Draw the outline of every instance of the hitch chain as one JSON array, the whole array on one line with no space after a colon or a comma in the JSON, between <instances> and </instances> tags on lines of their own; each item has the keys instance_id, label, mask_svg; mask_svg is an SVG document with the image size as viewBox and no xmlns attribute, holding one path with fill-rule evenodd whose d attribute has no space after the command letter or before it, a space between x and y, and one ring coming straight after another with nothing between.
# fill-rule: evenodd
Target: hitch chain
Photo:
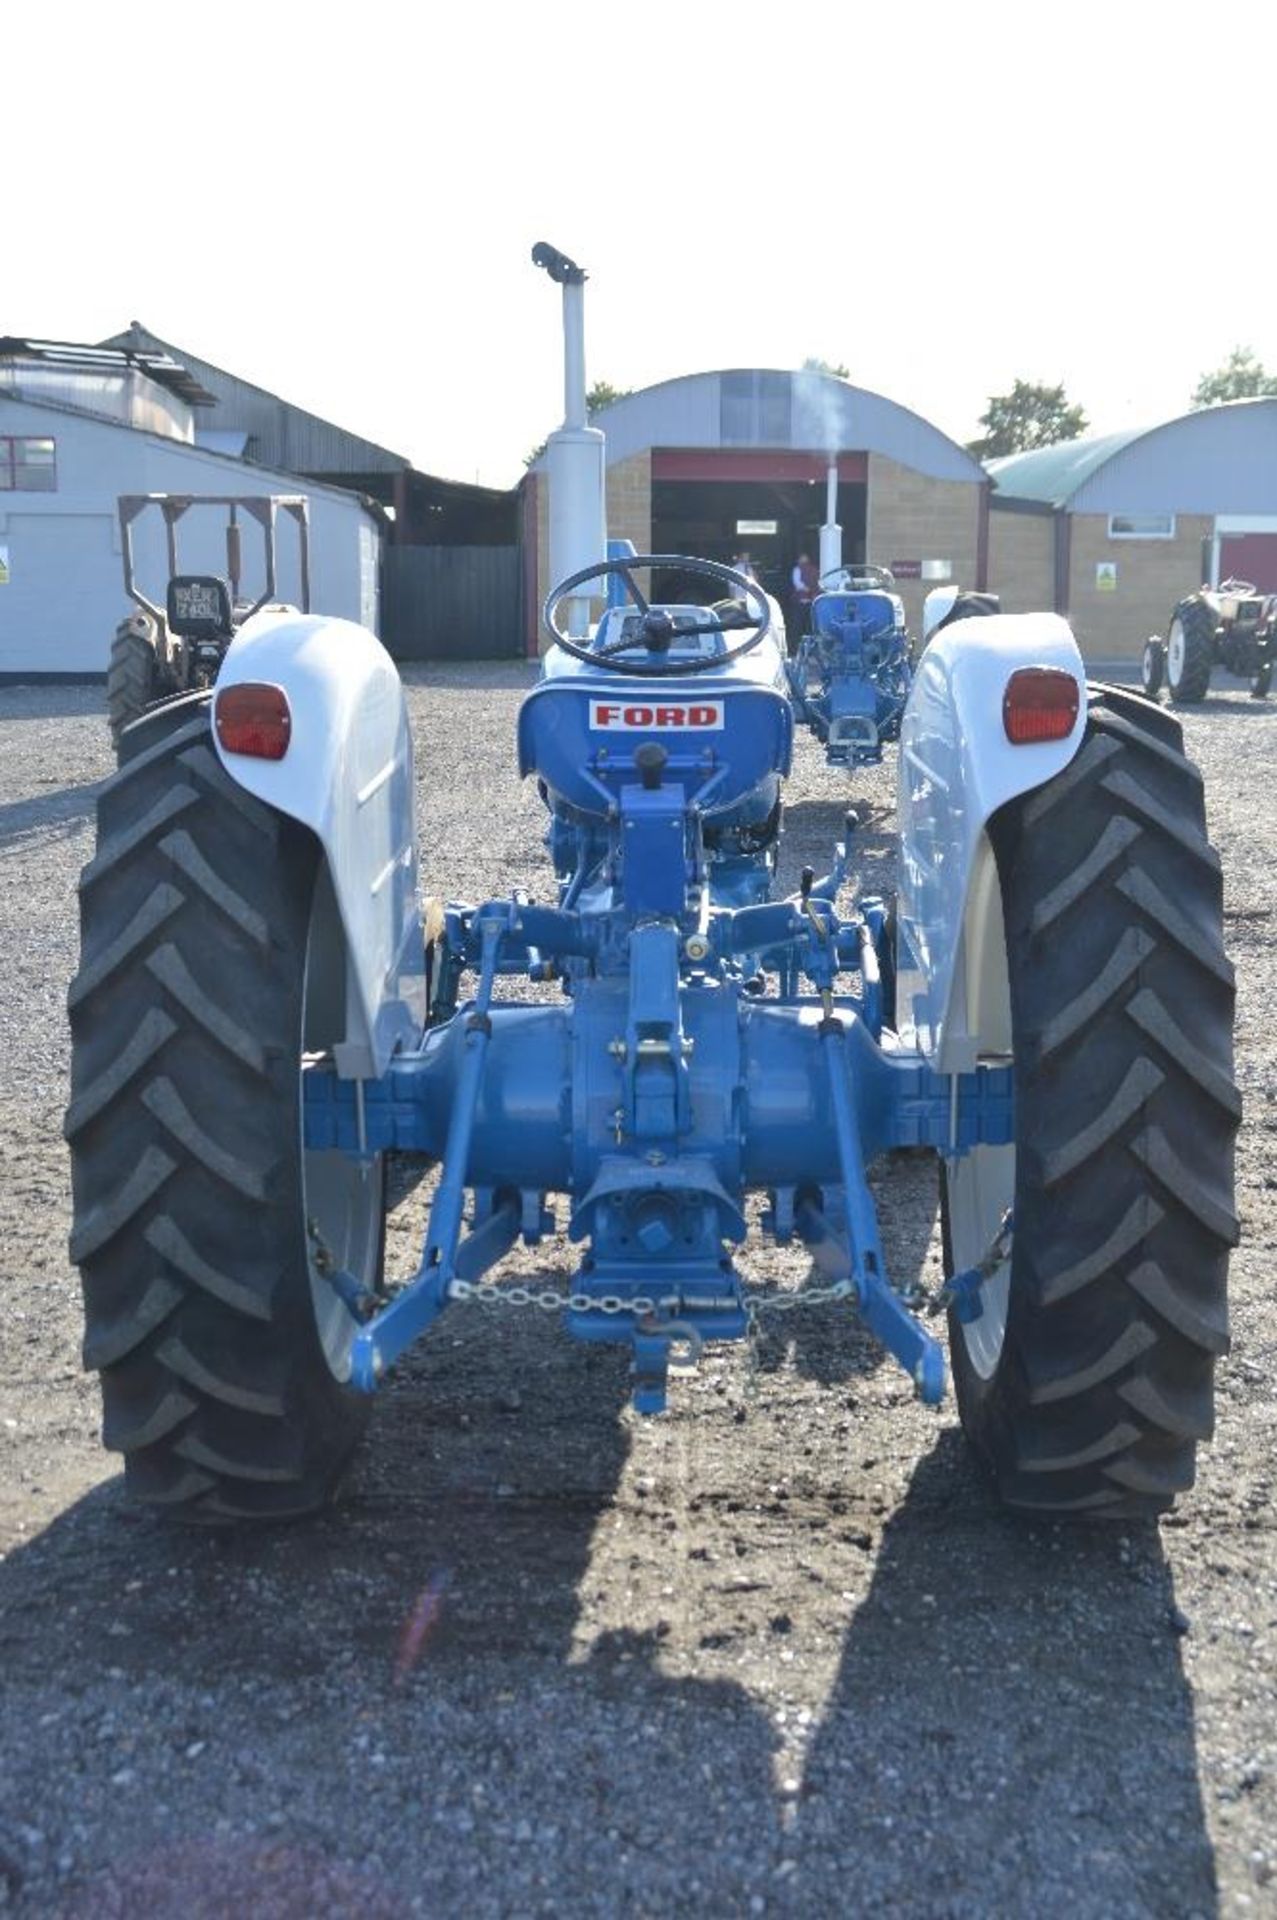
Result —
<instances>
[{"instance_id":1,"label":"hitch chain","mask_svg":"<svg viewBox=\"0 0 1277 1920\"><path fill-rule=\"evenodd\" d=\"M458 1279L449 1283L448 1300L475 1304L533 1308L556 1314L563 1311L596 1312L612 1315L631 1313L640 1316L682 1308L682 1296L676 1293L658 1299L647 1295L622 1296L614 1295L565 1294L550 1289L538 1290L516 1285L502 1287L490 1282L473 1283ZM855 1292L854 1282L848 1278L829 1285L799 1289L785 1293L758 1292L746 1295L746 1308L751 1325L760 1312L788 1311L801 1306L841 1299Z\"/></svg>"},{"instance_id":2,"label":"hitch chain","mask_svg":"<svg viewBox=\"0 0 1277 1920\"><path fill-rule=\"evenodd\" d=\"M637 1318L653 1316L662 1310L678 1315L683 1303L678 1293L666 1297L570 1294L518 1286L499 1287L491 1282L473 1283L456 1278L448 1287L448 1300L468 1304L530 1308L556 1314L564 1311L599 1312L608 1315L633 1314ZM760 1314L787 1311L808 1305L842 1300L857 1293L854 1281L848 1276L830 1284L800 1288L786 1293L754 1291L745 1294L746 1325L745 1340L748 1351L747 1393L753 1398L759 1390ZM704 1340L691 1325L676 1319L653 1329L688 1347L687 1359L670 1370L683 1373L695 1371Z\"/></svg>"},{"instance_id":3,"label":"hitch chain","mask_svg":"<svg viewBox=\"0 0 1277 1920\"><path fill-rule=\"evenodd\" d=\"M982 1291L986 1283L1005 1264L1012 1250L1014 1219L1013 1210L1009 1208L1003 1214L997 1231L989 1246L976 1264L952 1276L938 1296L938 1304L944 1306L953 1305L960 1321L969 1324L980 1318L983 1312Z\"/></svg>"}]
</instances>

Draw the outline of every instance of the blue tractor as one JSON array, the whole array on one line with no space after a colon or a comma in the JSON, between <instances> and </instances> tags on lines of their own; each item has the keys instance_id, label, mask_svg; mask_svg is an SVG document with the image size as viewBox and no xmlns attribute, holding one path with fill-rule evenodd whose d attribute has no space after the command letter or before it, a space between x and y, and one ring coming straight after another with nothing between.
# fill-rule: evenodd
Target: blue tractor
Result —
<instances>
[{"instance_id":1,"label":"blue tractor","mask_svg":"<svg viewBox=\"0 0 1277 1920\"><path fill-rule=\"evenodd\" d=\"M880 763L884 744L897 740L912 679L911 647L903 609L891 572L883 567L839 568L822 579L822 590L811 605L810 630L801 636L796 656L788 663L789 684L796 715L824 746L829 766L854 767Z\"/></svg>"},{"instance_id":2,"label":"blue tractor","mask_svg":"<svg viewBox=\"0 0 1277 1920\"><path fill-rule=\"evenodd\" d=\"M901 892L845 906L846 847L777 898L776 859L793 726L775 604L730 568L668 556L601 559L602 504L579 514L602 459L584 419L583 359L572 354L567 448L580 481L551 545L584 551L545 606L550 651L518 720L518 764L544 796L557 893L420 909L411 730L395 667L372 635L346 622L280 610L235 634L215 684L146 714L121 735L121 766L98 800L98 851L81 877L82 960L71 989L73 1249L86 1296L86 1363L101 1372L107 1444L122 1452L134 1496L193 1522L268 1519L315 1509L330 1496L363 1430L372 1394L413 1341L459 1310L551 1311L571 1337L626 1346L639 1410L664 1408L670 1371L797 1300L859 1317L931 1405L944 1394L945 1356L889 1273L868 1176L874 1156L905 1147L936 1156L945 1257L948 1348L963 1426L1009 1505L1051 1514L1159 1512L1192 1480L1196 1442L1210 1432L1213 1365L1227 1343L1225 1287L1233 1214L1232 972L1222 950L1220 865L1206 838L1202 794L1173 717L1135 695L1086 685L1074 637L1055 614L951 620L930 641L904 714L900 760ZM423 1248L412 1272L384 1273L387 1164L395 1154L438 1166ZM765 1236L811 1249L804 1291L749 1284L734 1259L756 1194ZM562 1224L580 1253L567 1288L503 1283L498 1267L516 1240L534 1246ZM661 600L670 566L703 582L702 599ZM581 270L548 248L567 295L580 293Z\"/></svg>"}]
</instances>

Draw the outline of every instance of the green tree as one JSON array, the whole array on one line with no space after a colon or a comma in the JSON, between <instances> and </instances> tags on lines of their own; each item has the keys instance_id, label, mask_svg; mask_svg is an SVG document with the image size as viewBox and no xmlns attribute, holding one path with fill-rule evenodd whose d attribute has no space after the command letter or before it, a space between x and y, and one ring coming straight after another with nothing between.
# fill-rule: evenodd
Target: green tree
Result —
<instances>
[{"instance_id":1,"label":"green tree","mask_svg":"<svg viewBox=\"0 0 1277 1920\"><path fill-rule=\"evenodd\" d=\"M598 380L588 389L586 397L587 417L592 416L633 393L633 389L616 387L606 380ZM546 443L543 439L524 458L525 467L530 467L545 450Z\"/></svg>"},{"instance_id":2,"label":"green tree","mask_svg":"<svg viewBox=\"0 0 1277 1920\"><path fill-rule=\"evenodd\" d=\"M586 402L588 415L592 415L631 395L634 389L616 387L606 380L600 380L595 382L587 391Z\"/></svg>"},{"instance_id":3,"label":"green tree","mask_svg":"<svg viewBox=\"0 0 1277 1920\"><path fill-rule=\"evenodd\" d=\"M824 373L843 380L849 380L849 368L841 362L830 362L820 357L810 356L804 359L802 370Z\"/></svg>"},{"instance_id":4,"label":"green tree","mask_svg":"<svg viewBox=\"0 0 1277 1920\"><path fill-rule=\"evenodd\" d=\"M1202 375L1192 397L1192 408L1199 409L1239 399L1277 395L1277 376L1269 375L1251 348L1238 346L1233 349L1226 363L1212 372Z\"/></svg>"},{"instance_id":5,"label":"green tree","mask_svg":"<svg viewBox=\"0 0 1277 1920\"><path fill-rule=\"evenodd\" d=\"M1052 386L1016 379L1010 393L992 397L979 423L988 431L980 438L968 443L968 450L980 461L1078 438L1086 431L1088 422L1082 407L1068 403L1063 384Z\"/></svg>"}]
</instances>

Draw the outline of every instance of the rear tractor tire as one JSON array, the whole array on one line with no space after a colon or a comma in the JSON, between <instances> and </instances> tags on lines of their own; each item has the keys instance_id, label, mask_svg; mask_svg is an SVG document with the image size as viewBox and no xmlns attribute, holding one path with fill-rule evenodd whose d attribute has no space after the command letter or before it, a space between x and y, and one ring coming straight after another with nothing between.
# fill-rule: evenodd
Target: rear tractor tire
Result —
<instances>
[{"instance_id":1,"label":"rear tractor tire","mask_svg":"<svg viewBox=\"0 0 1277 1920\"><path fill-rule=\"evenodd\" d=\"M1013 1057L1016 1095L1015 1144L982 1149L946 1167L942 1204L947 1272L970 1270L990 1251L1007 1208L1014 1210L1011 1253L980 1291L981 1313L965 1321L951 1308L949 1336L961 1422L1007 1504L1047 1515L1139 1516L1165 1511L1194 1478L1196 1445L1213 1431L1213 1367L1228 1345L1226 1282L1229 1248L1237 1242L1232 1159L1241 1103L1232 1076L1233 973L1223 949L1220 861L1206 839L1201 778L1184 754L1178 722L1136 695L1094 687L1083 745L1063 774L995 816L986 839L988 889L980 986L985 1057Z\"/></svg>"},{"instance_id":2,"label":"rear tractor tire","mask_svg":"<svg viewBox=\"0 0 1277 1920\"><path fill-rule=\"evenodd\" d=\"M1204 699L1208 691L1215 657L1215 617L1207 603L1199 596L1190 596L1176 606L1169 626L1166 647L1166 675L1171 701L1176 705L1195 704Z\"/></svg>"},{"instance_id":3,"label":"rear tractor tire","mask_svg":"<svg viewBox=\"0 0 1277 1920\"><path fill-rule=\"evenodd\" d=\"M117 625L110 652L107 679L107 700L108 720L112 741L118 751L122 733L162 694L163 686L157 653L157 635L154 620L138 608Z\"/></svg>"},{"instance_id":4,"label":"rear tractor tire","mask_svg":"<svg viewBox=\"0 0 1277 1920\"><path fill-rule=\"evenodd\" d=\"M363 1430L369 1402L349 1386L349 1354L358 1321L324 1272L337 1265L371 1295L379 1289L383 1247L383 1168L301 1148L300 1056L342 1037L345 963L326 866L314 838L237 787L221 768L209 735L209 697L193 695L153 711L127 738L125 762L99 796L98 851L81 876L82 965L70 991L73 1092L64 1128L71 1147L74 1212L70 1254L81 1270L86 1314L85 1364L101 1373L105 1445L123 1453L129 1493L184 1520L212 1523L300 1515L327 1501Z\"/></svg>"}]
</instances>

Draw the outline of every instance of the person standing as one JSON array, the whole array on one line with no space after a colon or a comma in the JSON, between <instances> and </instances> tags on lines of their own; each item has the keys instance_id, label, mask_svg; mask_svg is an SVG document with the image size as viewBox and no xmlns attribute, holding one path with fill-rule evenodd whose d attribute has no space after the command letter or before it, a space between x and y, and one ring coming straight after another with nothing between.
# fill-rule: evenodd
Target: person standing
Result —
<instances>
[{"instance_id":1,"label":"person standing","mask_svg":"<svg viewBox=\"0 0 1277 1920\"><path fill-rule=\"evenodd\" d=\"M799 555L791 574L791 590L795 613L795 638L799 638L807 629L812 601L816 596L819 583L818 571L809 554L805 552Z\"/></svg>"}]
</instances>

